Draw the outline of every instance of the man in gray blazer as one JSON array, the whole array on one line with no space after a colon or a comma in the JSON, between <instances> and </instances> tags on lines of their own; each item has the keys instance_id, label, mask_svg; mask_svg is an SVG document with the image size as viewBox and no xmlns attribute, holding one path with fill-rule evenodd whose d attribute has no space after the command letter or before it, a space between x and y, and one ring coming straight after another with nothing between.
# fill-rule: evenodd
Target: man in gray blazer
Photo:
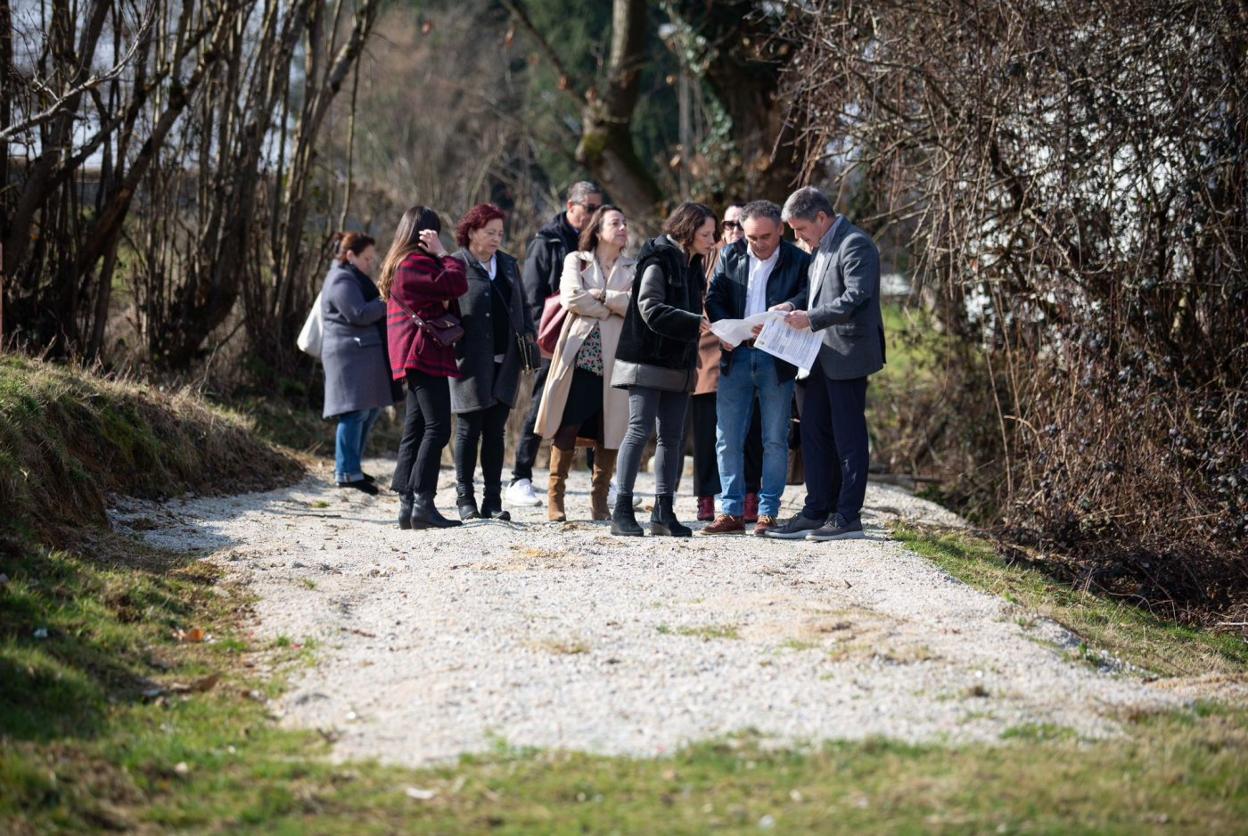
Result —
<instances>
[{"instance_id":1,"label":"man in gray blazer","mask_svg":"<svg viewBox=\"0 0 1248 836\"><path fill-rule=\"evenodd\" d=\"M834 540L863 538L860 514L865 496L869 457L865 405L868 376L880 370L885 362L884 333L879 297L879 251L870 236L836 213L829 199L817 189L808 186L791 194L783 208L783 219L813 252L806 303L775 306L787 312L786 323L796 329L811 329L823 337L818 357L806 380L800 425L807 494L803 510L784 524L768 532L768 536L781 539Z\"/></svg>"}]
</instances>

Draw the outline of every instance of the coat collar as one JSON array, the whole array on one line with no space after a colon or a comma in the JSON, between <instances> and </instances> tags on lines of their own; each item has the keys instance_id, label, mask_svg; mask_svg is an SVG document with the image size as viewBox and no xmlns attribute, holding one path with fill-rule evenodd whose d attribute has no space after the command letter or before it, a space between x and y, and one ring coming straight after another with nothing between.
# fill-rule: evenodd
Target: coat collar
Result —
<instances>
[{"instance_id":1,"label":"coat collar","mask_svg":"<svg viewBox=\"0 0 1248 836\"><path fill-rule=\"evenodd\" d=\"M611 276L601 276L602 271L595 254L579 250L574 253L581 265L580 270L583 276L588 270L604 288L609 284L611 277L620 274L627 276L630 283L637 260L622 253L613 266Z\"/></svg>"},{"instance_id":2,"label":"coat collar","mask_svg":"<svg viewBox=\"0 0 1248 836\"><path fill-rule=\"evenodd\" d=\"M489 274L471 253L465 247L453 252L452 256L463 262L467 270L467 275L470 280L490 281ZM497 275L504 275L510 280L513 275L510 266L515 259L501 249L496 252L496 267Z\"/></svg>"},{"instance_id":3,"label":"coat collar","mask_svg":"<svg viewBox=\"0 0 1248 836\"><path fill-rule=\"evenodd\" d=\"M825 235L815 255L823 255L819 276L811 276L811 282L814 289L813 301L826 285L826 281L836 260L837 253L842 243L852 228L850 223L844 215L838 215L832 226Z\"/></svg>"}]
</instances>

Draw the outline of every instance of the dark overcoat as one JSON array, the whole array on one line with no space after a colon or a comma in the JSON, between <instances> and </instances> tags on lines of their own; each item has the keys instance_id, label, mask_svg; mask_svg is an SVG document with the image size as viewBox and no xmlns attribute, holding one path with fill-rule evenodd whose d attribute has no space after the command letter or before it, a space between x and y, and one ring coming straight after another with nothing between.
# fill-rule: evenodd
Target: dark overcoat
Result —
<instances>
[{"instance_id":1,"label":"dark overcoat","mask_svg":"<svg viewBox=\"0 0 1248 836\"><path fill-rule=\"evenodd\" d=\"M460 376L451 380L451 410L457 414L487 409L498 403L514 405L522 372L522 360L515 336L519 334L531 341L535 338L535 330L526 300L516 259L502 251L496 252L496 280L492 281L482 265L463 248L453 255L466 266L467 290L458 300L464 335L456 346L456 362ZM499 292L495 285L497 280L506 280L510 287L508 302L508 338L501 365L495 374L494 324L492 320L493 294ZM535 348L531 356L538 356Z\"/></svg>"},{"instance_id":2,"label":"dark overcoat","mask_svg":"<svg viewBox=\"0 0 1248 836\"><path fill-rule=\"evenodd\" d=\"M346 413L391 405L394 401L390 378L385 327L386 304L372 280L353 266L335 263L327 275L321 294L323 327L322 360L325 371L324 417L334 417Z\"/></svg>"}]
</instances>

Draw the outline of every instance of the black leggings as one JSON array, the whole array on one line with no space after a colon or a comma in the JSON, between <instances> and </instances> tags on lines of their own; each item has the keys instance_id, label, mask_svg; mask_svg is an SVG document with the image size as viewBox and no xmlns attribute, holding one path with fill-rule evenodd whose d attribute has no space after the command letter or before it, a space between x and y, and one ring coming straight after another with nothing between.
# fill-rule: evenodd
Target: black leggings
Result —
<instances>
[{"instance_id":1,"label":"black leggings","mask_svg":"<svg viewBox=\"0 0 1248 836\"><path fill-rule=\"evenodd\" d=\"M486 497L499 495L504 456L506 425L511 408L508 404L500 402L486 409L457 414L454 453L458 496L463 497L473 497L473 478L476 467L479 447L484 489Z\"/></svg>"},{"instance_id":2,"label":"black leggings","mask_svg":"<svg viewBox=\"0 0 1248 836\"><path fill-rule=\"evenodd\" d=\"M449 441L451 422L449 384L447 379L408 369L407 374L407 389L403 435L400 442L396 467L391 487L398 493L436 493L441 454Z\"/></svg>"}]
</instances>

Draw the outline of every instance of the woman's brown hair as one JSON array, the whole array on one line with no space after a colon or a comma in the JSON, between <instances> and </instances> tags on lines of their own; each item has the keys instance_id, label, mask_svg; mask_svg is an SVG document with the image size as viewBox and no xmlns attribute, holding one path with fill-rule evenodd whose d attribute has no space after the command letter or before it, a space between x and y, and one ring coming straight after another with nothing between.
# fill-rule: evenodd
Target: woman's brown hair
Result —
<instances>
[{"instance_id":1,"label":"woman's brown hair","mask_svg":"<svg viewBox=\"0 0 1248 836\"><path fill-rule=\"evenodd\" d=\"M703 204L694 202L685 202L678 206L664 224L663 231L678 243L686 251L690 250L697 232L704 224L706 220L710 219L715 222L715 236L719 237L719 223L716 215L710 208Z\"/></svg>"},{"instance_id":2,"label":"woman's brown hair","mask_svg":"<svg viewBox=\"0 0 1248 836\"><path fill-rule=\"evenodd\" d=\"M605 220L606 213L614 211L623 214L622 210L612 204L602 204L593 214L580 234L578 242L578 251L593 253L598 245L601 228Z\"/></svg>"},{"instance_id":3,"label":"woman's brown hair","mask_svg":"<svg viewBox=\"0 0 1248 836\"><path fill-rule=\"evenodd\" d=\"M334 234L334 259L343 266L349 263L347 256L349 252L359 257L369 246L375 246L375 239L362 233L352 232L339 232Z\"/></svg>"},{"instance_id":4,"label":"woman's brown hair","mask_svg":"<svg viewBox=\"0 0 1248 836\"><path fill-rule=\"evenodd\" d=\"M437 232L441 232L441 222L436 212L421 205L415 205L405 211L397 226L394 239L384 259L378 286L383 298L388 298L395 271L408 255L414 252L425 250L418 235L422 230L429 229Z\"/></svg>"}]
</instances>

